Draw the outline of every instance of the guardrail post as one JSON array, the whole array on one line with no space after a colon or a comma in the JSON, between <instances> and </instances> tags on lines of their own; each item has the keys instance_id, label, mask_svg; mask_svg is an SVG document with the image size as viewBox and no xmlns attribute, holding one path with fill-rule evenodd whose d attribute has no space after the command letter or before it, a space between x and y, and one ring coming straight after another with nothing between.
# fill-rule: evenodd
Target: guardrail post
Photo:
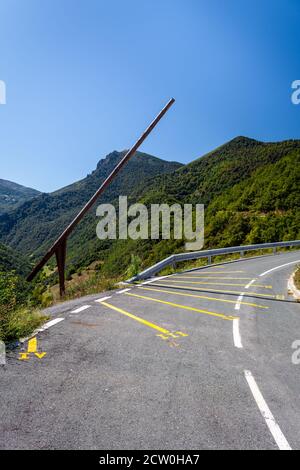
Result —
<instances>
[{"instance_id":1,"label":"guardrail post","mask_svg":"<svg viewBox=\"0 0 300 470\"><path fill-rule=\"evenodd\" d=\"M208 256L207 259L207 264L210 265L212 264L212 256Z\"/></svg>"},{"instance_id":2,"label":"guardrail post","mask_svg":"<svg viewBox=\"0 0 300 470\"><path fill-rule=\"evenodd\" d=\"M240 251L240 258L244 258L245 252L244 251Z\"/></svg>"},{"instance_id":3,"label":"guardrail post","mask_svg":"<svg viewBox=\"0 0 300 470\"><path fill-rule=\"evenodd\" d=\"M277 248L275 247L273 247L273 254L275 255L277 252Z\"/></svg>"}]
</instances>

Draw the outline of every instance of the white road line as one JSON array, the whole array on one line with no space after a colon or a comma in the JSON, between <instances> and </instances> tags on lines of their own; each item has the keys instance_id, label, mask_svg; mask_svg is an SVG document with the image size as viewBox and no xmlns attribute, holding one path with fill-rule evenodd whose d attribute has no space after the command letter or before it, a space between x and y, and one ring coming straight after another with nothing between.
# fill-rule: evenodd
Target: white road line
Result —
<instances>
[{"instance_id":1,"label":"white road line","mask_svg":"<svg viewBox=\"0 0 300 470\"><path fill-rule=\"evenodd\" d=\"M102 302L111 298L113 296L109 296L105 297L95 300L95 302L101 303Z\"/></svg>"},{"instance_id":2,"label":"white road line","mask_svg":"<svg viewBox=\"0 0 300 470\"><path fill-rule=\"evenodd\" d=\"M239 327L239 319L234 319L233 322L233 332L234 346L237 348L243 348L240 334Z\"/></svg>"},{"instance_id":3,"label":"white road line","mask_svg":"<svg viewBox=\"0 0 300 470\"><path fill-rule=\"evenodd\" d=\"M116 292L116 294L121 294L127 292L131 290L131 288L127 288L125 289L124 289L120 291Z\"/></svg>"},{"instance_id":4,"label":"white road line","mask_svg":"<svg viewBox=\"0 0 300 470\"><path fill-rule=\"evenodd\" d=\"M174 276L174 274L170 275L168 275L154 278L154 279L149 280L142 283L139 285L144 285L149 284L153 282L158 281L165 278L172 276Z\"/></svg>"},{"instance_id":5,"label":"white road line","mask_svg":"<svg viewBox=\"0 0 300 470\"><path fill-rule=\"evenodd\" d=\"M292 450L288 442L282 432L262 395L252 374L250 371L245 370L244 374L254 398L257 404L263 418L264 418L267 425L277 445L280 450Z\"/></svg>"},{"instance_id":6,"label":"white road line","mask_svg":"<svg viewBox=\"0 0 300 470\"><path fill-rule=\"evenodd\" d=\"M293 261L279 266L275 267L264 272L259 275L261 277L274 271L278 269L283 268L290 265L298 263L300 263L300 260L296 260L298 261Z\"/></svg>"},{"instance_id":7,"label":"white road line","mask_svg":"<svg viewBox=\"0 0 300 470\"><path fill-rule=\"evenodd\" d=\"M43 325L43 326L35 331L40 332L41 332L48 329L53 326L59 323L65 319L61 317L51 320Z\"/></svg>"},{"instance_id":8,"label":"white road line","mask_svg":"<svg viewBox=\"0 0 300 470\"><path fill-rule=\"evenodd\" d=\"M90 305L84 305L80 307L70 312L73 313L79 313L91 307Z\"/></svg>"},{"instance_id":9,"label":"white road line","mask_svg":"<svg viewBox=\"0 0 300 470\"><path fill-rule=\"evenodd\" d=\"M30 339L35 336L39 333L44 331L57 324L66 319L62 317L60 317L52 320L51 320L43 325L43 326L37 329L29 336L25 338L21 338L20 341L22 343L29 340Z\"/></svg>"},{"instance_id":10,"label":"white road line","mask_svg":"<svg viewBox=\"0 0 300 470\"><path fill-rule=\"evenodd\" d=\"M256 279L252 279L245 287L247 290L256 280Z\"/></svg>"},{"instance_id":11,"label":"white road line","mask_svg":"<svg viewBox=\"0 0 300 470\"><path fill-rule=\"evenodd\" d=\"M243 299L244 293L245 292L241 293L237 300L237 303L235 305L235 310L240 310L241 303Z\"/></svg>"}]
</instances>

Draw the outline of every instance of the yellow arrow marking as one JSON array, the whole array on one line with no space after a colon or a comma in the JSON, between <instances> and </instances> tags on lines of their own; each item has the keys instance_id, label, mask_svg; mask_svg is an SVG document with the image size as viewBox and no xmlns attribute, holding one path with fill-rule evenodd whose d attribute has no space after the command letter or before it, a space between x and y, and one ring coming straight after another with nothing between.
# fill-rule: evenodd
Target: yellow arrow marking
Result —
<instances>
[{"instance_id":1,"label":"yellow arrow marking","mask_svg":"<svg viewBox=\"0 0 300 470\"><path fill-rule=\"evenodd\" d=\"M35 352L36 357L39 357L37 358L41 359L48 353L44 352L40 353Z\"/></svg>"},{"instance_id":2,"label":"yellow arrow marking","mask_svg":"<svg viewBox=\"0 0 300 470\"><path fill-rule=\"evenodd\" d=\"M20 353L19 360L28 360L30 354L33 354L40 359L41 359L48 353L44 352L38 353L37 350L37 338L35 337L28 341L28 345L27 352L25 353Z\"/></svg>"},{"instance_id":3,"label":"yellow arrow marking","mask_svg":"<svg viewBox=\"0 0 300 470\"><path fill-rule=\"evenodd\" d=\"M37 350L37 338L35 337L31 339L30 339L28 343L28 351L26 352L31 353L35 353Z\"/></svg>"},{"instance_id":4,"label":"yellow arrow marking","mask_svg":"<svg viewBox=\"0 0 300 470\"><path fill-rule=\"evenodd\" d=\"M19 360L28 360L29 358L29 357L28 353L20 353Z\"/></svg>"},{"instance_id":5,"label":"yellow arrow marking","mask_svg":"<svg viewBox=\"0 0 300 470\"><path fill-rule=\"evenodd\" d=\"M157 299L150 297L143 296L126 292L125 295L127 295L139 298L150 301L158 302L167 305L172 306L178 308L184 309L197 312L198 313L204 314L216 317L221 318L225 320L233 320L239 317L230 316L226 316L226 315L213 312L192 307L182 305Z\"/></svg>"}]
</instances>

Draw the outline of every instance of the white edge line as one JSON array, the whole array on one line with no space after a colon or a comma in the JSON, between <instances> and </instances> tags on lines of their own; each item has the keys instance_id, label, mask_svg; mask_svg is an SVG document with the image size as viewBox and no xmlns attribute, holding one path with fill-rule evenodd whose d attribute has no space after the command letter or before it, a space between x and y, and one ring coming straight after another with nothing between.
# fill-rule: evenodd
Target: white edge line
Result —
<instances>
[{"instance_id":1,"label":"white edge line","mask_svg":"<svg viewBox=\"0 0 300 470\"><path fill-rule=\"evenodd\" d=\"M100 303L111 298L113 296L108 296L106 297L105 297L95 300L95 302Z\"/></svg>"},{"instance_id":2,"label":"white edge line","mask_svg":"<svg viewBox=\"0 0 300 470\"><path fill-rule=\"evenodd\" d=\"M117 294L121 294L127 292L131 290L131 288L128 288L121 290L115 293Z\"/></svg>"},{"instance_id":3,"label":"white edge line","mask_svg":"<svg viewBox=\"0 0 300 470\"><path fill-rule=\"evenodd\" d=\"M51 320L43 325L41 328L37 329L29 336L25 338L21 338L19 343L23 343L27 341L35 336L39 333L44 331L57 324L66 319L62 317L60 317L52 320Z\"/></svg>"},{"instance_id":4,"label":"white edge line","mask_svg":"<svg viewBox=\"0 0 300 470\"><path fill-rule=\"evenodd\" d=\"M245 292L241 293L237 300L237 301L235 305L235 310L240 310L241 303L243 299L244 293Z\"/></svg>"},{"instance_id":5,"label":"white edge line","mask_svg":"<svg viewBox=\"0 0 300 470\"><path fill-rule=\"evenodd\" d=\"M233 333L234 345L237 349L238 348L242 349L243 347L240 334L239 327L239 319L234 319L233 322Z\"/></svg>"},{"instance_id":6,"label":"white edge line","mask_svg":"<svg viewBox=\"0 0 300 470\"><path fill-rule=\"evenodd\" d=\"M158 281L162 279L170 277L175 275L176 274L173 274L169 275L158 277L155 278L144 282L139 285L144 285L149 284L153 282Z\"/></svg>"},{"instance_id":7,"label":"white edge line","mask_svg":"<svg viewBox=\"0 0 300 470\"><path fill-rule=\"evenodd\" d=\"M85 310L91 307L90 305L84 305L70 312L73 313L80 313L80 312Z\"/></svg>"},{"instance_id":8,"label":"white edge line","mask_svg":"<svg viewBox=\"0 0 300 470\"><path fill-rule=\"evenodd\" d=\"M300 263L300 260L296 260L298 261L293 261L276 267L268 270L264 272L259 275L261 277L267 274L276 270L293 264Z\"/></svg>"},{"instance_id":9,"label":"white edge line","mask_svg":"<svg viewBox=\"0 0 300 470\"><path fill-rule=\"evenodd\" d=\"M256 280L256 279L252 279L245 287L247 290Z\"/></svg>"},{"instance_id":10,"label":"white edge line","mask_svg":"<svg viewBox=\"0 0 300 470\"><path fill-rule=\"evenodd\" d=\"M251 372L246 370L245 369L244 374L254 398L261 413L277 445L280 450L292 450L289 444L276 421L261 393L255 380Z\"/></svg>"}]
</instances>

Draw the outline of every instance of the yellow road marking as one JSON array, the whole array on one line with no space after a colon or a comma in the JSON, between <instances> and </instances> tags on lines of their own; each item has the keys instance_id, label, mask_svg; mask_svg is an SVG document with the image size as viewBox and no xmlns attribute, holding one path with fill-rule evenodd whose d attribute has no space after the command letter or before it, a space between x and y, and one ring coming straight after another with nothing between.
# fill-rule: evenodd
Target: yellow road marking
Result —
<instances>
[{"instance_id":1,"label":"yellow road marking","mask_svg":"<svg viewBox=\"0 0 300 470\"><path fill-rule=\"evenodd\" d=\"M19 360L28 360L29 358L29 357L28 353L20 353L19 356Z\"/></svg>"},{"instance_id":2,"label":"yellow road marking","mask_svg":"<svg viewBox=\"0 0 300 470\"><path fill-rule=\"evenodd\" d=\"M168 279L166 282L174 282L185 283L207 285L221 285L232 286L245 287L244 284L227 283L219 282L212 282L192 281L173 281L172 279ZM249 287L265 288L268 289L272 289L272 286L269 286L257 284L253 284L253 285ZM163 279L159 282L165 282L164 280Z\"/></svg>"},{"instance_id":3,"label":"yellow road marking","mask_svg":"<svg viewBox=\"0 0 300 470\"><path fill-rule=\"evenodd\" d=\"M176 287L181 289L190 290L194 290L202 292L207 292L207 289L202 288L198 288L193 286L189 288L189 286L175 285L170 285L166 284L162 285L156 284L157 286L174 288ZM256 296L260 296L263 298L272 298L274 299L278 297L277 295L267 294L263 294L249 291L248 293L244 292L245 297L250 295L247 294L251 294ZM232 294L236 294L240 295L243 293L239 291L225 290L223 290L212 288L212 291L218 293Z\"/></svg>"},{"instance_id":4,"label":"yellow road marking","mask_svg":"<svg viewBox=\"0 0 300 470\"><path fill-rule=\"evenodd\" d=\"M162 334L158 335L156 335L162 337L162 339L174 338L178 338L180 334L180 336L188 336L187 334L177 331L174 333L153 323L146 320L142 318L128 312L120 308L106 302L101 302L101 305L105 305L105 306L118 312L142 324L158 331Z\"/></svg>"},{"instance_id":5,"label":"yellow road marking","mask_svg":"<svg viewBox=\"0 0 300 470\"><path fill-rule=\"evenodd\" d=\"M208 315L221 318L225 320L233 320L239 317L229 316L209 311L195 308L170 302L157 299L150 297L143 296L127 292L123 294L146 300L156 302L175 307L197 312L199 313Z\"/></svg>"},{"instance_id":6,"label":"yellow road marking","mask_svg":"<svg viewBox=\"0 0 300 470\"><path fill-rule=\"evenodd\" d=\"M34 353L37 352L37 338L35 337L31 339L30 339L28 343L28 351L26 352L30 353Z\"/></svg>"},{"instance_id":7,"label":"yellow road marking","mask_svg":"<svg viewBox=\"0 0 300 470\"><path fill-rule=\"evenodd\" d=\"M132 314L122 309L105 302L101 302L101 305L105 305L105 306L125 315L139 322L160 332L164 334L170 334L170 331L146 320L142 318Z\"/></svg>"},{"instance_id":8,"label":"yellow road marking","mask_svg":"<svg viewBox=\"0 0 300 470\"><path fill-rule=\"evenodd\" d=\"M19 356L19 360L27 360L29 359L29 355L33 353L34 355L40 359L41 359L48 353L44 352L38 353L37 350L37 338L35 337L31 339L28 342L27 352L21 352Z\"/></svg>"},{"instance_id":9,"label":"yellow road marking","mask_svg":"<svg viewBox=\"0 0 300 470\"><path fill-rule=\"evenodd\" d=\"M216 301L221 302L236 304L236 300L230 300L211 297L207 296L203 296L194 294L189 294L175 291L171 291L163 289L158 289L146 287L139 287L139 289L154 291L172 294L184 296L197 298ZM268 306L264 306L253 303L245 302L240 302L241 305L246 305L255 307L263 309L269 309L269 307Z\"/></svg>"},{"instance_id":10,"label":"yellow road marking","mask_svg":"<svg viewBox=\"0 0 300 470\"><path fill-rule=\"evenodd\" d=\"M181 279L213 279L232 280L251 280L254 278L250 277L235 277L217 276L191 276L189 275L185 276L177 275L173 277L175 277Z\"/></svg>"},{"instance_id":11,"label":"yellow road marking","mask_svg":"<svg viewBox=\"0 0 300 470\"><path fill-rule=\"evenodd\" d=\"M214 271L210 270L206 273L203 268L203 270L195 271L195 274L198 274L202 272L206 274L229 274L244 273L245 271ZM189 274L193 274L194 273L190 271Z\"/></svg>"}]
</instances>

